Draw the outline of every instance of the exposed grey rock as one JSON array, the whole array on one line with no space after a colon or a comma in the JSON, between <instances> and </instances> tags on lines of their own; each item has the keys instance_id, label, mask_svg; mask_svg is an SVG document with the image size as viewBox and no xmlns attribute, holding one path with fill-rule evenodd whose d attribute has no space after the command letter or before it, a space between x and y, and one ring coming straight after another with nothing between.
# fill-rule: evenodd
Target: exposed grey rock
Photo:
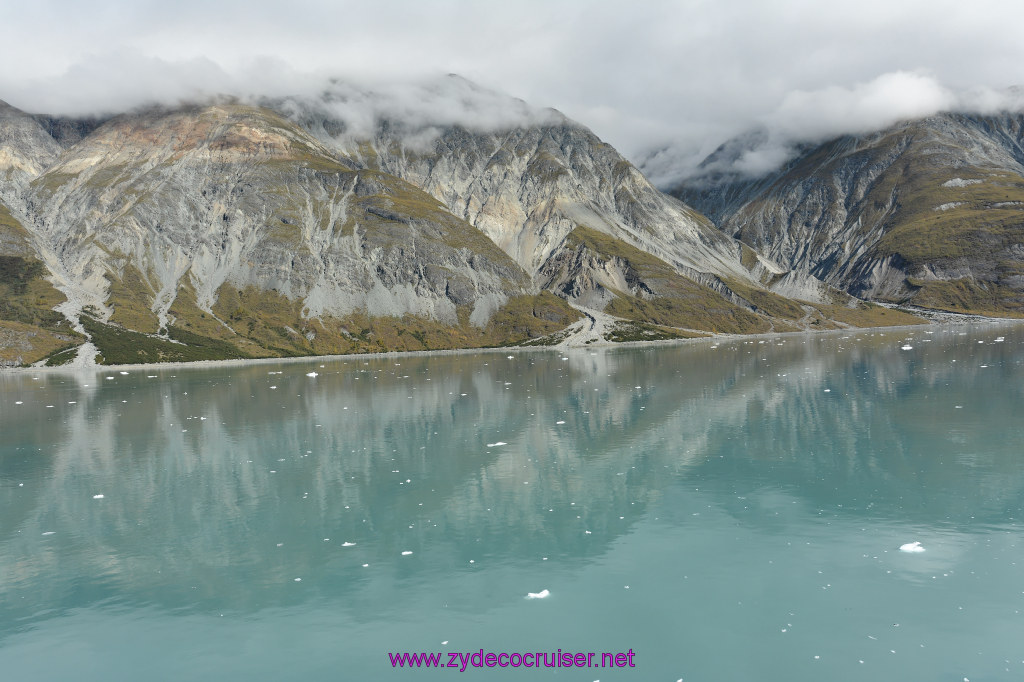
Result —
<instances>
[{"instance_id":1,"label":"exposed grey rock","mask_svg":"<svg viewBox=\"0 0 1024 682\"><path fill-rule=\"evenodd\" d=\"M903 123L870 135L848 136L803 149L800 155L772 174L755 179L714 169L728 168L730 155L736 155L735 145L725 145L705 162L706 173L672 190L673 194L716 218L722 231L744 241L786 269L805 273L858 297L905 300L917 292L907 277L929 281L963 279L1020 289L1013 263L1022 264L1017 249L1024 235L1024 205L1018 204L1024 197L1024 114L1006 114L991 116L945 114Z\"/></svg>"}]
</instances>

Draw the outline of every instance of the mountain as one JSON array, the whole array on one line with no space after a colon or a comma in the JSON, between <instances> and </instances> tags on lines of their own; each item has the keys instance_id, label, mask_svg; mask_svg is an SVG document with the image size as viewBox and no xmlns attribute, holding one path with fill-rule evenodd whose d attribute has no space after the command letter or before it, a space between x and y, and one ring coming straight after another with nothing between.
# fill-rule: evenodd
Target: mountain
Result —
<instances>
[{"instance_id":1,"label":"mountain","mask_svg":"<svg viewBox=\"0 0 1024 682\"><path fill-rule=\"evenodd\" d=\"M803 280L722 231L697 210L655 189L636 168L586 128L551 110L539 110L452 77L410 101L428 100L436 109L418 113L393 101L361 118L358 111L377 95L332 82L319 96L243 102L227 99L176 108L155 107L102 119L73 120L0 108L0 359L5 363L140 362L557 343L582 316L612 320L612 338L667 338L722 331L738 333L798 329L810 325L861 324L882 314L826 287L810 302L796 302L767 290L775 281ZM893 311L881 323L914 320Z\"/></svg>"},{"instance_id":2,"label":"mountain","mask_svg":"<svg viewBox=\"0 0 1024 682\"><path fill-rule=\"evenodd\" d=\"M1024 316L1024 115L1007 113L989 116L946 113L919 120L904 122L873 134L841 137L818 145L806 145L780 170L755 178L729 170L737 158L757 144L757 137L730 141L705 160L700 173L670 192L715 219L720 228L792 272L803 272L856 297L951 311L1003 316Z\"/></svg>"}]
</instances>

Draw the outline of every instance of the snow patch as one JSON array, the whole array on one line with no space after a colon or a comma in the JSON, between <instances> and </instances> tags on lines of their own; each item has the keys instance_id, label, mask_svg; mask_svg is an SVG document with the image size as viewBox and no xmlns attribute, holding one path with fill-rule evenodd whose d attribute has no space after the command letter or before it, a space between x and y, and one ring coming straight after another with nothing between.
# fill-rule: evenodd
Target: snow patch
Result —
<instances>
[{"instance_id":1,"label":"snow patch","mask_svg":"<svg viewBox=\"0 0 1024 682\"><path fill-rule=\"evenodd\" d=\"M979 179L964 179L957 177L942 183L942 186L947 188L962 187L982 183L983 181Z\"/></svg>"}]
</instances>

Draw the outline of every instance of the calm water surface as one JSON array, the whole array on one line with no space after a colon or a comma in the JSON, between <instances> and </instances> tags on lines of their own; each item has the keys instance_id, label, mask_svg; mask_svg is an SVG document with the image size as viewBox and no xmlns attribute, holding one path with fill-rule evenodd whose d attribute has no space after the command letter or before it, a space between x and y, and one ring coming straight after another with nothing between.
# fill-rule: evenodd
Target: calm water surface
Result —
<instances>
[{"instance_id":1,"label":"calm water surface","mask_svg":"<svg viewBox=\"0 0 1024 682\"><path fill-rule=\"evenodd\" d=\"M1024 664L1024 326L989 325L786 337L671 347L356 359L230 367L0 375L0 669L8 680L369 680L373 679L738 681L743 680L1022 680ZM387 652L554 651L635 652L635 669L546 669L392 670ZM901 544L921 541L924 553L901 552Z\"/></svg>"}]
</instances>

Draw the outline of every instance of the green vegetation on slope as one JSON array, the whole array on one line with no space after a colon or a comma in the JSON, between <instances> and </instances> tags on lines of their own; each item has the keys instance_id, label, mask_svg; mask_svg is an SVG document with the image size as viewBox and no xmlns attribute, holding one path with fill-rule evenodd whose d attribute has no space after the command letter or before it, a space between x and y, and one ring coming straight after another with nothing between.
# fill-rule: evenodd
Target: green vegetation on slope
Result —
<instances>
[{"instance_id":1,"label":"green vegetation on slope","mask_svg":"<svg viewBox=\"0 0 1024 682\"><path fill-rule=\"evenodd\" d=\"M999 285L992 282L982 282L963 278L952 280L919 280L908 278L908 284L918 289L911 299L914 304L923 307L953 312L1005 317L1024 318L1024 292Z\"/></svg>"},{"instance_id":2,"label":"green vegetation on slope","mask_svg":"<svg viewBox=\"0 0 1024 682\"><path fill-rule=\"evenodd\" d=\"M706 335L672 328L631 321L632 322L617 322L604 336L605 340L616 343L640 341L651 341L677 339L700 338Z\"/></svg>"},{"instance_id":3,"label":"green vegetation on slope","mask_svg":"<svg viewBox=\"0 0 1024 682\"><path fill-rule=\"evenodd\" d=\"M105 324L87 315L81 315L81 322L99 351L98 364L124 364L174 362L187 362L205 360L216 360L251 357L232 345L217 339L202 336L172 326L167 329L169 340L129 330L115 325Z\"/></svg>"},{"instance_id":4,"label":"green vegetation on slope","mask_svg":"<svg viewBox=\"0 0 1024 682\"><path fill-rule=\"evenodd\" d=\"M906 168L901 179L899 196L900 206L891 227L876 245L875 252L880 257L896 253L907 262L913 272L916 267L948 259L965 258L984 261L998 257L1007 247L1024 242L1024 178L1006 173L987 173L958 168L956 174L983 181L959 187L944 187L943 183L954 178L954 172L948 169L917 171Z\"/></svg>"},{"instance_id":5,"label":"green vegetation on slope","mask_svg":"<svg viewBox=\"0 0 1024 682\"><path fill-rule=\"evenodd\" d=\"M804 310L798 303L765 289L761 289L732 278L722 278L722 280L732 291L745 300L756 310L770 316L791 320L800 320L804 315Z\"/></svg>"},{"instance_id":6,"label":"green vegetation on slope","mask_svg":"<svg viewBox=\"0 0 1024 682\"><path fill-rule=\"evenodd\" d=\"M113 309L111 321L129 329L150 334L158 332L159 320L150 308L155 292L136 267L129 264L124 266L123 273L120 277L113 273L108 273L106 277L110 283L107 302Z\"/></svg>"},{"instance_id":7,"label":"green vegetation on slope","mask_svg":"<svg viewBox=\"0 0 1024 682\"><path fill-rule=\"evenodd\" d=\"M81 343L83 338L72 330L62 315L52 309L67 299L46 280L47 270L43 263L29 254L28 233L0 202L0 362L30 364L39 360L59 349Z\"/></svg>"}]
</instances>

